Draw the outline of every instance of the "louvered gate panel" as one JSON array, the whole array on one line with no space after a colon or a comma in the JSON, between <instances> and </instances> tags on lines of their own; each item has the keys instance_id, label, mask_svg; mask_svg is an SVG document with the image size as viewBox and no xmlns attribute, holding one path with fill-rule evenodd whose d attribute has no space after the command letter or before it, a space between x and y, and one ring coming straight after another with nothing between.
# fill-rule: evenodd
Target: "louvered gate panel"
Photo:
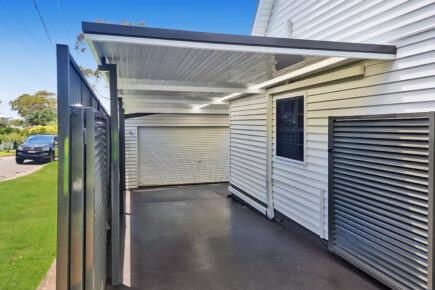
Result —
<instances>
[{"instance_id":1,"label":"louvered gate panel","mask_svg":"<svg viewBox=\"0 0 435 290\"><path fill-rule=\"evenodd\" d=\"M86 212L86 255L85 259L86 265L86 276L85 289L105 289L106 272L107 226L106 227L107 215L109 185L108 170L108 139L109 141L107 116L103 113L97 112L92 108L87 108L86 111Z\"/></svg>"},{"instance_id":2,"label":"louvered gate panel","mask_svg":"<svg viewBox=\"0 0 435 290\"><path fill-rule=\"evenodd\" d=\"M104 289L106 278L106 264L107 228L106 224L107 206L110 193L110 117L102 105L80 69L70 54L68 47L64 45L57 45L58 99L59 146L58 155L58 196L56 282L56 289Z\"/></svg>"},{"instance_id":3,"label":"louvered gate panel","mask_svg":"<svg viewBox=\"0 0 435 290\"><path fill-rule=\"evenodd\" d=\"M373 116L347 117L330 117L329 124L329 249L354 264L391 287L402 289L432 289L432 232L433 190L432 186L433 162L433 113Z\"/></svg>"},{"instance_id":4,"label":"louvered gate panel","mask_svg":"<svg viewBox=\"0 0 435 290\"><path fill-rule=\"evenodd\" d=\"M107 151L108 147L107 143L109 139L107 131L107 120L104 116L96 114L95 117L95 141L94 146L95 150L94 155L94 164L95 178L94 182L95 190L95 201L94 214L95 218L94 223L94 250L95 266L94 270L95 278L94 283L95 289L104 289L106 276L106 261L107 229L106 223L107 219L107 201L109 189L108 166L108 156Z\"/></svg>"}]
</instances>

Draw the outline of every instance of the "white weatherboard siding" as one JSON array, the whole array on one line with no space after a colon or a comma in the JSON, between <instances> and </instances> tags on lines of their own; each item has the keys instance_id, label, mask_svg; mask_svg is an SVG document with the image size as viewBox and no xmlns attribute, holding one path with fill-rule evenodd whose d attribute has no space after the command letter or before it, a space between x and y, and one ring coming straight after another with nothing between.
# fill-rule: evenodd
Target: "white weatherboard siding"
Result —
<instances>
[{"instance_id":1,"label":"white weatherboard siding","mask_svg":"<svg viewBox=\"0 0 435 290\"><path fill-rule=\"evenodd\" d=\"M365 76L339 82L282 93L273 97L273 140L272 173L273 203L277 210L314 232L327 239L328 223L327 205L328 187L328 116L338 116L435 111L435 1L354 1L301 1L275 0L265 36L287 37L287 24L289 20L293 23L293 38L389 44L398 46L397 61L364 61L357 64L365 66ZM299 95L306 95L306 163L299 163L275 157L275 99ZM266 159L266 154L258 153L257 159ZM236 101L242 102L246 97Z\"/></svg>"},{"instance_id":2,"label":"white weatherboard siding","mask_svg":"<svg viewBox=\"0 0 435 290\"><path fill-rule=\"evenodd\" d=\"M219 131L220 135L208 136L209 141L215 141L212 145L208 141L207 150L213 147L215 151L210 154L221 155L221 159L214 162L220 167L219 176L228 171L228 115L195 115L173 114L157 114L138 118L126 119L125 124L126 154L126 184L127 188L137 188L139 185L139 177L138 170L140 167L138 161L143 160L143 156L140 156L140 148L138 148L138 137L145 136L147 131L156 133L171 130L176 134L172 140L180 136L179 133L185 130L192 132L194 128L206 130L200 134L196 134L196 136L206 136L208 131L213 132ZM193 152L196 146L200 146L199 142L190 142ZM216 172L216 168L211 167L209 168L205 167L209 173ZM206 161L203 165L210 164L210 157L203 156ZM226 181L229 177L222 179L221 177L209 181ZM149 168L141 168L149 174L153 170ZM155 147L154 154L158 154L159 147ZM224 136L216 141L215 136ZM181 136L188 136L185 131ZM175 128L179 128L181 130L174 130ZM198 152L202 152L201 147ZM187 144L188 140L183 143ZM156 176L160 174L156 172ZM202 145L205 148L204 142ZM162 138L160 142L162 145ZM215 173L215 176L219 175Z\"/></svg>"},{"instance_id":3,"label":"white weatherboard siding","mask_svg":"<svg viewBox=\"0 0 435 290\"><path fill-rule=\"evenodd\" d=\"M266 185L266 124L266 95L261 95L242 98L231 102L230 109L230 173L230 183L242 190L248 193L253 197L267 204Z\"/></svg>"}]
</instances>

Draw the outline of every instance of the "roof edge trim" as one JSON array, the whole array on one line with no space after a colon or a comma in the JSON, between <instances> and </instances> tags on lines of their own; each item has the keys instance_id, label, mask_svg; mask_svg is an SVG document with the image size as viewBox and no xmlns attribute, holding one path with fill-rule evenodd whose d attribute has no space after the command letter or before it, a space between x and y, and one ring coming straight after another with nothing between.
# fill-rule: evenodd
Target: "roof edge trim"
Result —
<instances>
[{"instance_id":1,"label":"roof edge trim","mask_svg":"<svg viewBox=\"0 0 435 290\"><path fill-rule=\"evenodd\" d=\"M239 45L257 47L263 47L286 48L308 50L321 50L343 52L353 52L382 54L395 56L397 50L396 46L390 45L367 44L343 42L324 41L312 40L264 37L244 35L238 35L215 33L191 31L144 27L86 22L82 22L82 29L85 34L115 36L130 37L148 39L154 39L203 43L210 43L226 45Z\"/></svg>"}]
</instances>

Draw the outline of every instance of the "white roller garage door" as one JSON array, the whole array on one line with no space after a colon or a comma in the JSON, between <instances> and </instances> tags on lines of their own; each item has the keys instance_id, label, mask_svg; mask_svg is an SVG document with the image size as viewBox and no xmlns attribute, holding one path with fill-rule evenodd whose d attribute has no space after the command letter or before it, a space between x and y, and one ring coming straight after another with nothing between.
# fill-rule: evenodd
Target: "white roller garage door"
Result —
<instances>
[{"instance_id":1,"label":"white roller garage door","mask_svg":"<svg viewBox=\"0 0 435 290\"><path fill-rule=\"evenodd\" d=\"M138 167L139 186L149 186L173 184L181 184L215 182L228 181L229 141L229 131L228 127L138 127L138 158L139 162Z\"/></svg>"}]
</instances>

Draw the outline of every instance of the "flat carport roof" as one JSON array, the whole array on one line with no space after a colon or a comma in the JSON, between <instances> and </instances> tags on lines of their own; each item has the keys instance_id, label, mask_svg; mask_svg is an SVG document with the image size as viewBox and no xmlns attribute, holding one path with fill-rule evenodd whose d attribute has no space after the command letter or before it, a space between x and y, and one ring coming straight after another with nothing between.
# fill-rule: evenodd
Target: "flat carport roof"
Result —
<instances>
[{"instance_id":1,"label":"flat carport roof","mask_svg":"<svg viewBox=\"0 0 435 290\"><path fill-rule=\"evenodd\" d=\"M224 114L228 113L228 100L247 94L265 93L267 88L298 79L349 62L365 59L373 59L390 60L395 58L396 46L385 45L278 38L223 34L98 23L82 22L82 29L98 64L117 64L118 95L123 97L126 113L191 113Z\"/></svg>"}]
</instances>

